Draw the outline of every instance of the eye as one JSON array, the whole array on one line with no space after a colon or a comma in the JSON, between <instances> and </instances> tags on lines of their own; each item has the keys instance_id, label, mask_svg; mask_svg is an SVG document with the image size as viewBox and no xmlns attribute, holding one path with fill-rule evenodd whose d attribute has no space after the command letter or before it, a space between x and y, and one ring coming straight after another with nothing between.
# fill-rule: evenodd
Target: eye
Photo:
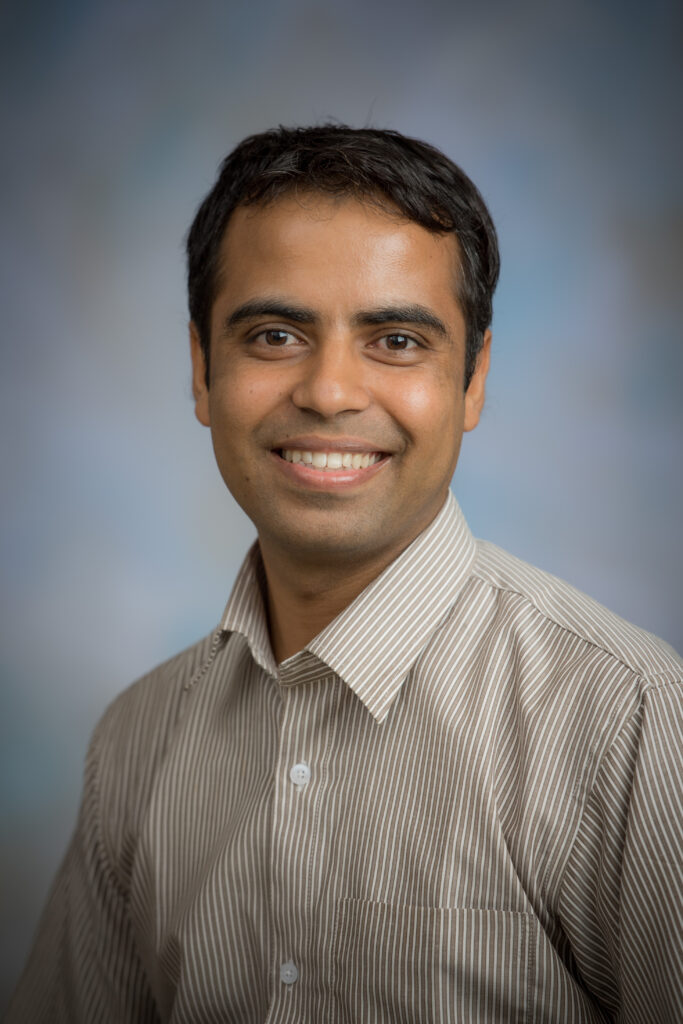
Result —
<instances>
[{"instance_id":1,"label":"eye","mask_svg":"<svg viewBox=\"0 0 683 1024\"><path fill-rule=\"evenodd\" d=\"M392 333L382 337L374 344L378 349L383 352L401 355L405 353L411 353L416 351L423 347L416 339L411 336L401 333Z\"/></svg>"},{"instance_id":2,"label":"eye","mask_svg":"<svg viewBox=\"0 0 683 1024\"><path fill-rule=\"evenodd\" d=\"M403 334L390 334L379 340L386 343L386 348L391 351L405 351L418 346L417 341L411 337Z\"/></svg>"},{"instance_id":3,"label":"eye","mask_svg":"<svg viewBox=\"0 0 683 1024\"><path fill-rule=\"evenodd\" d=\"M290 343L297 343L296 337L288 331L280 329L267 329L254 336L253 341L262 343L270 347L279 348L287 346Z\"/></svg>"}]
</instances>

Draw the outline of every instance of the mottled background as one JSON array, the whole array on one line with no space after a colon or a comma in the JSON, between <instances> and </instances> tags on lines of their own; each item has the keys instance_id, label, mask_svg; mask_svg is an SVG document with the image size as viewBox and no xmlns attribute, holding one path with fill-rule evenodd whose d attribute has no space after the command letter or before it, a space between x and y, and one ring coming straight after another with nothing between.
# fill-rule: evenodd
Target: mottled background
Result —
<instances>
[{"instance_id":1,"label":"mottled background","mask_svg":"<svg viewBox=\"0 0 683 1024\"><path fill-rule=\"evenodd\" d=\"M137 675L207 632L218 619L252 530L222 488L206 433L194 420L189 389L182 237L224 154L246 134L280 123L302 124L325 118L399 129L434 142L464 166L483 190L499 228L504 266L493 321L495 350L486 415L478 431L466 438L454 486L474 531L583 588L621 614L681 647L681 290L680 5L673 2L380 2L118 0L6 0L0 8L2 168L2 580L2 1000L13 982L75 817L87 736L108 700Z\"/></svg>"}]
</instances>

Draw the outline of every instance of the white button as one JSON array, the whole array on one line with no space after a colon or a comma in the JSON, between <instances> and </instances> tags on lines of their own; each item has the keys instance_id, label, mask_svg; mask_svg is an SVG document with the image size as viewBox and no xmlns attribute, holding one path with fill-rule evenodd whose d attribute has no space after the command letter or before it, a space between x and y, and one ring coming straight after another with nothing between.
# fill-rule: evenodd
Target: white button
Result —
<instances>
[{"instance_id":1,"label":"white button","mask_svg":"<svg viewBox=\"0 0 683 1024\"><path fill-rule=\"evenodd\" d=\"M282 964L280 970L281 981L286 984L290 985L297 981L298 977L298 970L292 961L287 962Z\"/></svg>"},{"instance_id":2,"label":"white button","mask_svg":"<svg viewBox=\"0 0 683 1024\"><path fill-rule=\"evenodd\" d=\"M290 780L296 785L301 787L307 785L311 777L311 772L309 766L305 763L301 762L294 765L290 770Z\"/></svg>"}]
</instances>

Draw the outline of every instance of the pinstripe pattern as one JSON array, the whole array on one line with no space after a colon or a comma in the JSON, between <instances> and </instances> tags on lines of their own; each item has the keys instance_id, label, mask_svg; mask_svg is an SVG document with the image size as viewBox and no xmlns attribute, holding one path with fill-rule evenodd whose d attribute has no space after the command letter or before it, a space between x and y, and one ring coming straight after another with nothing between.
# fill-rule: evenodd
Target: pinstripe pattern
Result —
<instances>
[{"instance_id":1,"label":"pinstripe pattern","mask_svg":"<svg viewBox=\"0 0 683 1024\"><path fill-rule=\"evenodd\" d=\"M262 601L263 576L256 548L246 559L218 631L132 686L107 710L90 743L80 821L50 899L31 958L7 1019L11 1022L352 1022L672 1022L683 1019L681 889L683 708L680 659L664 643L625 623L567 585L472 537L452 496L434 523L311 644L279 667L273 662ZM311 769L309 783L292 782L290 768L303 762ZM291 963L297 980L281 981L281 965Z\"/></svg>"}]
</instances>

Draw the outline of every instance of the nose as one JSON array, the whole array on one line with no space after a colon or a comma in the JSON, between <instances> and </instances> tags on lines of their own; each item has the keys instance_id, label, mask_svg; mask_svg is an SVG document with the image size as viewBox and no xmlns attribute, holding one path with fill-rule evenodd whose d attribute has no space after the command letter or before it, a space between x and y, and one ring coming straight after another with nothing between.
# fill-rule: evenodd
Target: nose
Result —
<instances>
[{"instance_id":1,"label":"nose","mask_svg":"<svg viewBox=\"0 0 683 1024\"><path fill-rule=\"evenodd\" d=\"M367 371L360 354L352 343L337 337L325 341L300 364L301 374L292 392L292 401L299 409L311 412L325 418L330 418L346 412L360 412L370 405L370 396L366 385Z\"/></svg>"}]
</instances>

